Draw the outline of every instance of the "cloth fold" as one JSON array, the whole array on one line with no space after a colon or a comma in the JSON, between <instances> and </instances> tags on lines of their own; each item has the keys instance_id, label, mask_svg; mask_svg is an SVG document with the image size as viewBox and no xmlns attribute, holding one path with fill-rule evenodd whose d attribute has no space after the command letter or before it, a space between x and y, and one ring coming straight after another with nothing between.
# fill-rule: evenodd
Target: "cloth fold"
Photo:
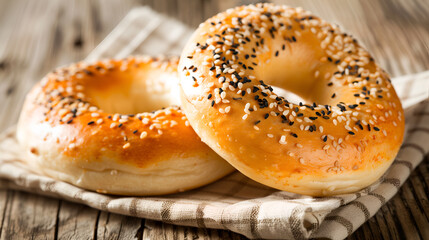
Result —
<instances>
[{"instance_id":1,"label":"cloth fold","mask_svg":"<svg viewBox=\"0 0 429 240\"><path fill-rule=\"evenodd\" d=\"M394 196L416 166L422 161L429 151L429 103L428 99L429 79L429 71L422 73L396 78L392 80L406 110L407 134L398 156L386 174L374 184L356 193L321 198L317 198L280 191L262 185L237 172L233 173L214 183L194 190L178 194L155 197L125 197L105 195L85 190L64 182L34 173L22 160L24 158L15 137L15 126L9 129L0 136L0 187L25 191L63 199L84 204L105 211L162 221L173 224L208 228L227 229L244 235L250 238L289 239L302 239L311 237L335 239L342 239L350 235L381 208L388 200ZM192 30L180 23L143 7L131 11L124 19L88 57L87 61L110 57L120 58L132 54L179 54Z\"/></svg>"}]
</instances>

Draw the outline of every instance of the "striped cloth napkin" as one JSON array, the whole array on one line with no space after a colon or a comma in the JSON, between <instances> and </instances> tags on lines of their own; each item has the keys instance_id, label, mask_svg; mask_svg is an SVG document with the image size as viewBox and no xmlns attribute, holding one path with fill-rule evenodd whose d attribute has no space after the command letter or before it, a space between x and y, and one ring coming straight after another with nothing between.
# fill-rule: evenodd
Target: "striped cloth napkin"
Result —
<instances>
[{"instance_id":1,"label":"striped cloth napkin","mask_svg":"<svg viewBox=\"0 0 429 240\"><path fill-rule=\"evenodd\" d=\"M21 153L15 137L15 126L8 130L0 136L0 187L21 190L64 199L83 204L102 210L122 214L163 221L174 224L207 228L227 229L244 235L250 238L287 239L321 238L342 239L350 235L379 210L381 206L394 196L416 166L422 161L429 150L429 103L428 99L429 79L429 71L418 74L396 78L392 80L406 108L407 134L397 158L386 174L373 185L356 193L331 197L317 198L280 191L262 185L236 172L212 184L195 190L173 195L154 197L121 197L105 195L85 190L72 185L33 173L21 159L25 157ZM158 14L147 8L140 8L131 11L113 31L88 57L88 61L109 57L121 58L133 54L180 54L182 47L192 31L181 23Z\"/></svg>"}]
</instances>

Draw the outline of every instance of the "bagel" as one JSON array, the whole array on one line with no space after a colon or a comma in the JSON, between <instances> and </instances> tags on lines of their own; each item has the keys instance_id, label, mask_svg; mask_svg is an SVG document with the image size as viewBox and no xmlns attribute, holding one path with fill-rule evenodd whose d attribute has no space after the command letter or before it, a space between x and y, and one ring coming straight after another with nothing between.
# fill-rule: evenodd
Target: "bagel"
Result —
<instances>
[{"instance_id":1,"label":"bagel","mask_svg":"<svg viewBox=\"0 0 429 240\"><path fill-rule=\"evenodd\" d=\"M383 175L394 159L400 147L404 132L404 116L401 104L387 74L375 62L371 56L356 40L333 25L301 9L269 4L258 4L238 7L219 14L202 23L194 33L182 53L179 65L182 105L190 123L202 140L237 169L254 180L277 189L313 196L324 196L354 192L370 185ZM295 102L281 95L279 89L298 95L303 101Z\"/></svg>"},{"instance_id":2,"label":"bagel","mask_svg":"<svg viewBox=\"0 0 429 240\"><path fill-rule=\"evenodd\" d=\"M154 58L142 56L118 60L110 60L100 61L93 64L79 63L53 71L44 78L28 94L20 116L17 131L17 138L24 151L29 154L28 161L34 169L54 178L91 190L103 193L125 195L155 195L173 193L195 188L216 180L232 171L232 167L202 142L192 129L180 107L172 106L179 104L178 78L177 71L178 58Z\"/></svg>"}]
</instances>

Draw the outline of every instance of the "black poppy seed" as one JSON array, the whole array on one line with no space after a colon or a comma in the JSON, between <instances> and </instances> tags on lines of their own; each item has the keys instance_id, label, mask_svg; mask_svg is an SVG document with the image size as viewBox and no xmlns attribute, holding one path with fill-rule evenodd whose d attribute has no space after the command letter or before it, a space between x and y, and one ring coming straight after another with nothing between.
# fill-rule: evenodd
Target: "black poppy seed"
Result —
<instances>
[{"instance_id":1,"label":"black poppy seed","mask_svg":"<svg viewBox=\"0 0 429 240\"><path fill-rule=\"evenodd\" d=\"M330 82L326 85L328 86L332 86L333 84L334 83Z\"/></svg>"},{"instance_id":2,"label":"black poppy seed","mask_svg":"<svg viewBox=\"0 0 429 240\"><path fill-rule=\"evenodd\" d=\"M254 86L253 89L252 93L253 92L254 93L258 91L260 89L258 87Z\"/></svg>"},{"instance_id":3,"label":"black poppy seed","mask_svg":"<svg viewBox=\"0 0 429 240\"><path fill-rule=\"evenodd\" d=\"M340 62L340 60L336 60L335 63L335 64L339 64Z\"/></svg>"},{"instance_id":4,"label":"black poppy seed","mask_svg":"<svg viewBox=\"0 0 429 240\"><path fill-rule=\"evenodd\" d=\"M212 95L213 94L209 93L207 99L211 99Z\"/></svg>"},{"instance_id":5,"label":"black poppy seed","mask_svg":"<svg viewBox=\"0 0 429 240\"><path fill-rule=\"evenodd\" d=\"M289 134L296 138L298 138L298 135L295 133L292 132Z\"/></svg>"},{"instance_id":6,"label":"black poppy seed","mask_svg":"<svg viewBox=\"0 0 429 240\"><path fill-rule=\"evenodd\" d=\"M314 120L315 120L319 117L309 117L309 119Z\"/></svg>"},{"instance_id":7,"label":"black poppy seed","mask_svg":"<svg viewBox=\"0 0 429 240\"><path fill-rule=\"evenodd\" d=\"M254 125L256 125L260 123L262 121L259 120L255 122Z\"/></svg>"},{"instance_id":8,"label":"black poppy seed","mask_svg":"<svg viewBox=\"0 0 429 240\"><path fill-rule=\"evenodd\" d=\"M138 130L136 130L132 132L134 133L132 134L136 134L138 131Z\"/></svg>"},{"instance_id":9,"label":"black poppy seed","mask_svg":"<svg viewBox=\"0 0 429 240\"><path fill-rule=\"evenodd\" d=\"M355 109L358 105L359 104L355 104L347 106L351 109Z\"/></svg>"},{"instance_id":10,"label":"black poppy seed","mask_svg":"<svg viewBox=\"0 0 429 240\"><path fill-rule=\"evenodd\" d=\"M337 93L333 93L331 97L331 98L335 98L336 94Z\"/></svg>"},{"instance_id":11,"label":"black poppy seed","mask_svg":"<svg viewBox=\"0 0 429 240\"><path fill-rule=\"evenodd\" d=\"M356 97L359 97L361 95L357 93L353 95Z\"/></svg>"},{"instance_id":12,"label":"black poppy seed","mask_svg":"<svg viewBox=\"0 0 429 240\"><path fill-rule=\"evenodd\" d=\"M347 132L351 135L355 135L356 134L352 131Z\"/></svg>"},{"instance_id":13,"label":"black poppy seed","mask_svg":"<svg viewBox=\"0 0 429 240\"><path fill-rule=\"evenodd\" d=\"M276 57L278 57L279 53L279 51L276 51L275 54Z\"/></svg>"},{"instance_id":14,"label":"black poppy seed","mask_svg":"<svg viewBox=\"0 0 429 240\"><path fill-rule=\"evenodd\" d=\"M318 116L320 116L322 115L318 112L316 112L317 117Z\"/></svg>"},{"instance_id":15,"label":"black poppy seed","mask_svg":"<svg viewBox=\"0 0 429 240\"><path fill-rule=\"evenodd\" d=\"M298 112L297 117L302 117L303 115L303 113L299 113Z\"/></svg>"},{"instance_id":16,"label":"black poppy seed","mask_svg":"<svg viewBox=\"0 0 429 240\"><path fill-rule=\"evenodd\" d=\"M373 127L373 128L375 131L379 131L381 130L377 127Z\"/></svg>"},{"instance_id":17,"label":"black poppy seed","mask_svg":"<svg viewBox=\"0 0 429 240\"><path fill-rule=\"evenodd\" d=\"M123 125L121 122L118 126L118 128L122 127Z\"/></svg>"},{"instance_id":18,"label":"black poppy seed","mask_svg":"<svg viewBox=\"0 0 429 240\"><path fill-rule=\"evenodd\" d=\"M91 121L87 123L87 125L91 125L95 123L94 121Z\"/></svg>"},{"instance_id":19,"label":"black poppy seed","mask_svg":"<svg viewBox=\"0 0 429 240\"><path fill-rule=\"evenodd\" d=\"M259 95L255 95L254 99L257 100L259 99Z\"/></svg>"},{"instance_id":20,"label":"black poppy seed","mask_svg":"<svg viewBox=\"0 0 429 240\"><path fill-rule=\"evenodd\" d=\"M365 102L359 102L360 105L365 105Z\"/></svg>"},{"instance_id":21,"label":"black poppy seed","mask_svg":"<svg viewBox=\"0 0 429 240\"><path fill-rule=\"evenodd\" d=\"M90 76L94 74L90 71L85 69L84 70L83 69L84 73Z\"/></svg>"},{"instance_id":22,"label":"black poppy seed","mask_svg":"<svg viewBox=\"0 0 429 240\"><path fill-rule=\"evenodd\" d=\"M250 66L248 66L248 69L253 70L254 70L254 68Z\"/></svg>"},{"instance_id":23,"label":"black poppy seed","mask_svg":"<svg viewBox=\"0 0 429 240\"><path fill-rule=\"evenodd\" d=\"M325 137L323 139L324 142L326 142L328 138L325 134Z\"/></svg>"},{"instance_id":24,"label":"black poppy seed","mask_svg":"<svg viewBox=\"0 0 429 240\"><path fill-rule=\"evenodd\" d=\"M245 59L248 59L250 57L247 53L245 56Z\"/></svg>"},{"instance_id":25,"label":"black poppy seed","mask_svg":"<svg viewBox=\"0 0 429 240\"><path fill-rule=\"evenodd\" d=\"M342 112L346 111L346 109L343 105L339 104L337 104L337 108L338 106Z\"/></svg>"},{"instance_id":26,"label":"black poppy seed","mask_svg":"<svg viewBox=\"0 0 429 240\"><path fill-rule=\"evenodd\" d=\"M187 58L192 59L194 57L192 56L187 56Z\"/></svg>"},{"instance_id":27,"label":"black poppy seed","mask_svg":"<svg viewBox=\"0 0 429 240\"><path fill-rule=\"evenodd\" d=\"M197 67L196 67L191 71L196 72L197 71Z\"/></svg>"},{"instance_id":28,"label":"black poppy seed","mask_svg":"<svg viewBox=\"0 0 429 240\"><path fill-rule=\"evenodd\" d=\"M242 91L241 94L243 96L247 93L244 91Z\"/></svg>"},{"instance_id":29,"label":"black poppy seed","mask_svg":"<svg viewBox=\"0 0 429 240\"><path fill-rule=\"evenodd\" d=\"M328 59L328 61L332 62L332 58L330 57L326 58Z\"/></svg>"},{"instance_id":30,"label":"black poppy seed","mask_svg":"<svg viewBox=\"0 0 429 240\"><path fill-rule=\"evenodd\" d=\"M71 119L66 122L67 124L71 124L73 120L74 119Z\"/></svg>"},{"instance_id":31,"label":"black poppy seed","mask_svg":"<svg viewBox=\"0 0 429 240\"><path fill-rule=\"evenodd\" d=\"M369 124L367 125L368 131L371 131L371 128Z\"/></svg>"},{"instance_id":32,"label":"black poppy seed","mask_svg":"<svg viewBox=\"0 0 429 240\"><path fill-rule=\"evenodd\" d=\"M297 41L295 37L296 36L292 36L292 39L295 43Z\"/></svg>"},{"instance_id":33,"label":"black poppy seed","mask_svg":"<svg viewBox=\"0 0 429 240\"><path fill-rule=\"evenodd\" d=\"M233 97L233 100L242 100L242 98L241 97L235 98L237 97Z\"/></svg>"},{"instance_id":34,"label":"black poppy seed","mask_svg":"<svg viewBox=\"0 0 429 240\"><path fill-rule=\"evenodd\" d=\"M267 112L264 116L264 119L266 119L270 116L269 115Z\"/></svg>"},{"instance_id":35,"label":"black poppy seed","mask_svg":"<svg viewBox=\"0 0 429 240\"><path fill-rule=\"evenodd\" d=\"M297 107L295 107L294 111L297 112L299 111L299 108Z\"/></svg>"},{"instance_id":36,"label":"black poppy seed","mask_svg":"<svg viewBox=\"0 0 429 240\"><path fill-rule=\"evenodd\" d=\"M214 99L211 103L211 107L213 107L215 103Z\"/></svg>"},{"instance_id":37,"label":"black poppy seed","mask_svg":"<svg viewBox=\"0 0 429 240\"><path fill-rule=\"evenodd\" d=\"M108 119L111 119L113 117L110 115L109 114Z\"/></svg>"},{"instance_id":38,"label":"black poppy seed","mask_svg":"<svg viewBox=\"0 0 429 240\"><path fill-rule=\"evenodd\" d=\"M285 44L282 45L282 50L285 50Z\"/></svg>"},{"instance_id":39,"label":"black poppy seed","mask_svg":"<svg viewBox=\"0 0 429 240\"><path fill-rule=\"evenodd\" d=\"M383 96L381 95L377 95L378 98L383 98Z\"/></svg>"}]
</instances>

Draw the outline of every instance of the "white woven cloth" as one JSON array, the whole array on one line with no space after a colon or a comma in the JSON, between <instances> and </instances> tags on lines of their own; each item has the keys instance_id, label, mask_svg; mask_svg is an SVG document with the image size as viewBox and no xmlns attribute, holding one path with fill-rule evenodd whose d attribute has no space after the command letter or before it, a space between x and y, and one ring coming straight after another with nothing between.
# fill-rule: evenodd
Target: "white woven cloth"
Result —
<instances>
[{"instance_id":1,"label":"white woven cloth","mask_svg":"<svg viewBox=\"0 0 429 240\"><path fill-rule=\"evenodd\" d=\"M385 175L373 185L357 193L323 198L315 198L276 190L259 184L236 172L210 185L191 191L172 195L156 197L120 197L105 195L85 190L66 183L33 173L22 161L23 157L15 138L15 127L11 128L0 137L0 187L21 190L64 199L83 204L106 211L162 221L175 224L199 227L226 229L242 234L250 238L303 239L311 237L335 239L343 239L351 234L379 210L381 206L394 196L416 166L422 161L429 150L429 101L422 101L428 98L429 80L429 71L419 74L392 79L407 111L407 133L405 141L394 163ZM147 8L141 8L131 11L118 26L88 57L88 61L108 57L124 57L130 54L179 54L192 30L178 22L158 14Z\"/></svg>"}]
</instances>

